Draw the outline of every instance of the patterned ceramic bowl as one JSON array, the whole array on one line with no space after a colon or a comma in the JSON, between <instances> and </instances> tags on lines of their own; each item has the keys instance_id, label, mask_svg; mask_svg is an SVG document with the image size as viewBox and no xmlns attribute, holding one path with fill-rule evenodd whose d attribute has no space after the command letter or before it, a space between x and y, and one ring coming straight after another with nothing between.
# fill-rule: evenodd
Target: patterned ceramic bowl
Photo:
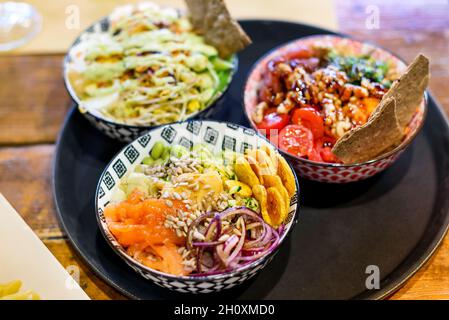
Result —
<instances>
[{"instance_id":1,"label":"patterned ceramic bowl","mask_svg":"<svg viewBox=\"0 0 449 320\"><path fill-rule=\"evenodd\" d=\"M416 115L409 125L409 130L407 135L403 142L391 151L387 152L376 158L362 163L350 164L321 163L301 158L280 150L283 155L288 159L295 169L299 176L312 180L329 183L345 183L358 181L371 177L392 165L410 144L423 126L427 110L427 98L426 94L422 102ZM254 113L258 101L257 94L266 69L269 61L292 48L302 45L309 46L317 42L324 42L330 44L335 47L343 47L349 51L346 52L358 55L368 53L376 59L392 63L396 68L398 73L404 72L407 67L403 61L385 50L368 43L359 42L353 39L336 36L326 35L317 35L298 39L273 49L257 61L250 72L244 90L244 110L247 118L253 128L257 130L256 125L250 115Z\"/></svg>"},{"instance_id":2,"label":"patterned ceramic bowl","mask_svg":"<svg viewBox=\"0 0 449 320\"><path fill-rule=\"evenodd\" d=\"M156 126L140 126L124 124L113 120L113 119L103 116L98 113L94 113L84 110L79 109L80 111L93 126L111 138L124 142L130 142L136 139ZM69 72L69 65L72 61L72 50L81 40L84 34L108 30L110 25L108 17L102 19L85 30L74 42L70 47L67 54L64 59L63 64L63 75L65 86L71 97L76 104L79 105L80 101L76 93L69 80L68 74ZM238 59L235 54L232 59L233 67L227 83L223 90L216 92L208 106L202 110L189 116L192 119L206 119L212 117L220 108L223 102L222 97L229 87L238 67Z\"/></svg>"},{"instance_id":3,"label":"patterned ceramic bowl","mask_svg":"<svg viewBox=\"0 0 449 320\"><path fill-rule=\"evenodd\" d=\"M132 268L146 279L152 281L158 285L175 291L187 293L209 293L231 288L253 277L271 261L297 221L299 208L298 199L299 185L295 175L297 192L291 199L289 214L282 232L279 245L272 252L258 260L229 272L206 276L176 276L160 272L147 267L130 257L108 229L103 212L106 206L111 200L111 196L118 186L120 181L140 163L144 157L148 156L153 146L158 140L170 145L180 145L190 148L193 144L202 143L207 145L215 152L226 150L241 152L247 149L269 144L265 139L257 135L253 130L233 124L210 121L189 121L155 128L126 146L114 157L104 171L97 186L96 201L97 222L105 238L114 251Z\"/></svg>"}]
</instances>

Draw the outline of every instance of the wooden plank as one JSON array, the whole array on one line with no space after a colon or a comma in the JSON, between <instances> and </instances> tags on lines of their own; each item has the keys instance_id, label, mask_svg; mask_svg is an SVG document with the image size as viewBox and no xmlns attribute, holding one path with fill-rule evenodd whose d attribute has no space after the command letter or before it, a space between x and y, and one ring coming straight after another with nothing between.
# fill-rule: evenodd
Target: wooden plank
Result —
<instances>
[{"instance_id":1,"label":"wooden plank","mask_svg":"<svg viewBox=\"0 0 449 320\"><path fill-rule=\"evenodd\" d=\"M62 55L52 55L48 56L0 56L0 99L1 103L0 112L0 145L43 143L53 143L66 113L70 105L70 99L64 87L62 79Z\"/></svg>"},{"instance_id":2,"label":"wooden plank","mask_svg":"<svg viewBox=\"0 0 449 320\"><path fill-rule=\"evenodd\" d=\"M127 299L95 275L82 261L74 252L67 240L61 239L53 239L51 240L45 240L44 243L55 256L62 265L67 269L74 279L78 277L80 286L88 295L91 299L106 300L112 299L117 300Z\"/></svg>"},{"instance_id":3,"label":"wooden plank","mask_svg":"<svg viewBox=\"0 0 449 320\"><path fill-rule=\"evenodd\" d=\"M21 215L27 223L46 245L64 267L79 268L80 274L80 285L92 299L123 299L123 296L95 276L92 272L73 251L64 233L60 228L56 215L51 188L51 167L55 145L39 145L32 146L0 148L0 191Z\"/></svg>"},{"instance_id":4,"label":"wooden plank","mask_svg":"<svg viewBox=\"0 0 449 320\"><path fill-rule=\"evenodd\" d=\"M55 235L60 235L59 228L55 214L53 199L51 192L51 165L54 148L54 145L38 145L40 146L0 148L0 191L21 215L33 230L55 232Z\"/></svg>"},{"instance_id":5,"label":"wooden plank","mask_svg":"<svg viewBox=\"0 0 449 320\"><path fill-rule=\"evenodd\" d=\"M395 300L410 300L415 299L424 300L449 299L449 248L449 235L446 236L443 242L429 261L410 279L406 282L404 286L391 296L390 299Z\"/></svg>"}]
</instances>

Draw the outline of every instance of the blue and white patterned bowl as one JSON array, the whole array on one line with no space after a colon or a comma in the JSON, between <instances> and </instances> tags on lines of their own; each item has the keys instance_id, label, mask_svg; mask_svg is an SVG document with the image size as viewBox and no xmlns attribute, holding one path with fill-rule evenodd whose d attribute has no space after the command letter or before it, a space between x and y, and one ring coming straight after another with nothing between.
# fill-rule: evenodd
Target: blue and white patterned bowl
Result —
<instances>
[{"instance_id":1,"label":"blue and white patterned bowl","mask_svg":"<svg viewBox=\"0 0 449 320\"><path fill-rule=\"evenodd\" d=\"M79 109L79 110L91 124L103 133L112 138L124 142L130 142L136 139L150 130L159 126L140 126L124 124L96 113L92 113L88 111ZM79 35L69 48L68 52L63 61L63 77L65 86L73 101L79 106L80 101L69 80L68 73L69 70L68 66L72 60L70 54L72 48L80 42L83 34L109 30L109 17L105 17L89 27ZM226 86L222 91L217 92L208 106L198 112L191 115L189 119L206 119L211 117L219 110L223 103L222 97L227 91L238 68L238 60L237 55L232 56L233 67Z\"/></svg>"},{"instance_id":2,"label":"blue and white patterned bowl","mask_svg":"<svg viewBox=\"0 0 449 320\"><path fill-rule=\"evenodd\" d=\"M153 146L158 140L170 145L182 145L189 148L194 144L203 143L207 145L215 152L223 150L230 150L238 152L243 152L247 149L257 148L263 145L271 146L267 140L256 134L253 130L237 125L223 122L207 121L189 121L159 127L152 130L126 146L113 158L104 171L100 178L95 195L97 219L102 233L109 244L118 255L132 268L146 279L152 281L158 285L175 291L187 293L209 293L231 288L253 277L271 261L297 221L299 205L298 201L299 187L297 179L295 174L297 192L291 199L289 214L281 237L279 246L269 254L251 263L229 272L207 276L176 276L160 272L147 267L130 257L108 229L103 212L113 193L118 186L120 181L130 172L134 171L135 166L141 163L144 157L148 156Z\"/></svg>"}]
</instances>

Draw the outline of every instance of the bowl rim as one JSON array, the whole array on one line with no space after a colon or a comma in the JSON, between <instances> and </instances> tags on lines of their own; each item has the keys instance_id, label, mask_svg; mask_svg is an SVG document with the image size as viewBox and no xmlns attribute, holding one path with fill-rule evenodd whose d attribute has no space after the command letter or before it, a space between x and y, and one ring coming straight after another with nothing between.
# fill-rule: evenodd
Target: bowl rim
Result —
<instances>
[{"instance_id":1,"label":"bowl rim","mask_svg":"<svg viewBox=\"0 0 449 320\"><path fill-rule=\"evenodd\" d=\"M287 162L295 178L296 193L293 197L297 199L295 211L291 219L290 227L284 231L284 235L280 237L280 241L276 247L269 253L262 257L250 263L244 265L235 269L220 273L208 275L201 275L177 276L166 273L147 267L127 254L124 248L121 250L114 246L108 237L108 234L115 238L109 230L105 230L99 214L98 196L104 176L113 163L129 146L134 144L142 137L156 130L161 130L165 126L179 126L191 122L197 122L213 124L223 124L236 126L243 130L251 130L258 139L262 139L266 143L270 144L267 139L252 129L241 125L225 121L213 120L188 120L164 125L153 128L132 141L126 144L115 154L104 168L98 180L95 193L95 214L98 226L104 239L113 250L117 254L129 265L134 269L135 267L146 272L169 279L174 280L200 282L230 278L247 270L252 269L273 257L278 251L284 242L289 236L297 223L300 209L300 189L298 177L293 167L289 161ZM285 158L282 154L280 155Z\"/></svg>"},{"instance_id":2,"label":"bowl rim","mask_svg":"<svg viewBox=\"0 0 449 320\"><path fill-rule=\"evenodd\" d=\"M73 47L80 42L81 37L85 34L90 32L90 30L94 30L95 26L100 25L105 22L109 22L110 15L106 15L92 23L78 34L76 38L72 42L67 50L62 62L62 73L64 85L72 100L76 103L78 111L83 114L86 113L98 120L113 125L131 129L146 129L155 128L166 124L146 125L141 126L123 123L98 114L93 113L86 109L81 111L79 106L80 100L73 88L68 78L69 70L68 66L70 61L69 54ZM222 97L226 94L230 87L235 75L237 74L239 66L239 59L237 54L232 54L231 59L233 65L226 85L222 91L218 91L205 108L192 114L186 119L168 123L171 124L179 122L188 121L200 116L217 104Z\"/></svg>"},{"instance_id":3,"label":"bowl rim","mask_svg":"<svg viewBox=\"0 0 449 320\"><path fill-rule=\"evenodd\" d=\"M401 143L391 150L380 155L373 159L361 162L347 164L339 163L334 163L318 162L296 156L285 151L275 146L270 142L273 146L277 148L280 153L297 161L303 162L309 165L322 167L345 168L350 168L368 165L378 162L398 153L408 147L421 130L424 125L428 110L428 90L425 90L423 100L421 103L422 107L422 116L421 120L416 127ZM255 126L248 112L245 101L245 97L247 93L247 89L250 78L263 60L275 52L282 48L295 43L301 40L305 40L315 38L329 37L343 39L348 39L357 43L371 46L378 50L384 51L407 66L407 63L399 56L385 48L369 41L360 40L354 37L344 34L337 34L315 34L297 38L281 44L270 49L266 52L254 62L247 74L247 76L243 86L242 95L242 105L244 113L252 129L256 131L260 135L262 135Z\"/></svg>"}]
</instances>

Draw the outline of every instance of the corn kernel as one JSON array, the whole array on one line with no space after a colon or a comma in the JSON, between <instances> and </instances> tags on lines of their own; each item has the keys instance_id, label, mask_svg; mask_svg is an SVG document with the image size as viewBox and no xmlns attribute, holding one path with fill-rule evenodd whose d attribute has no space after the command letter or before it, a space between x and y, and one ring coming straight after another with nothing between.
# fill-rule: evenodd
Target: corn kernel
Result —
<instances>
[{"instance_id":1,"label":"corn kernel","mask_svg":"<svg viewBox=\"0 0 449 320\"><path fill-rule=\"evenodd\" d=\"M199 110L200 106L200 104L198 100L194 99L194 100L189 101L187 107L189 112L193 112Z\"/></svg>"}]
</instances>

